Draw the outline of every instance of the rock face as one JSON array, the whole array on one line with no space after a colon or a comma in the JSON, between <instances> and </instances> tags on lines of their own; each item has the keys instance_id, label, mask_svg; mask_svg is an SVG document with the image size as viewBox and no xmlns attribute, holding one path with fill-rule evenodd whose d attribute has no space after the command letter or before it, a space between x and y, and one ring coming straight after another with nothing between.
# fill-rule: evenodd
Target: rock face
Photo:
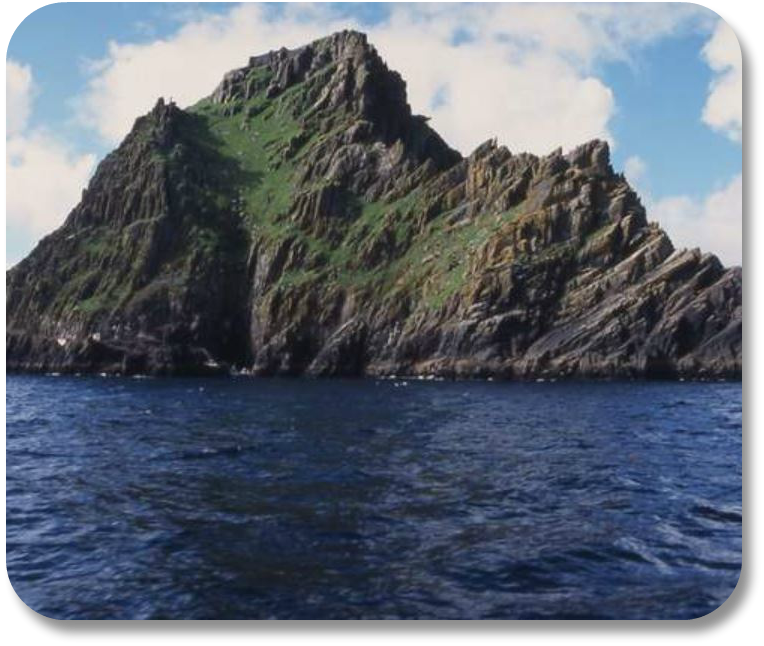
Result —
<instances>
[{"instance_id":1,"label":"rock face","mask_svg":"<svg viewBox=\"0 0 764 646\"><path fill-rule=\"evenodd\" d=\"M593 140L566 154L559 150L545 157L513 153L489 140L466 158L449 148L421 116L412 115L401 76L389 70L362 33L342 32L295 50L273 51L226 75L212 95L186 110L160 100L101 165L63 226L42 240L27 258L7 272L7 362L8 370L172 374L206 373L237 368L263 374L362 375L437 375L459 377L740 377L742 364L742 273L697 250L675 250L666 234L647 218L642 204L622 175L612 171L607 143Z\"/></svg>"}]
</instances>

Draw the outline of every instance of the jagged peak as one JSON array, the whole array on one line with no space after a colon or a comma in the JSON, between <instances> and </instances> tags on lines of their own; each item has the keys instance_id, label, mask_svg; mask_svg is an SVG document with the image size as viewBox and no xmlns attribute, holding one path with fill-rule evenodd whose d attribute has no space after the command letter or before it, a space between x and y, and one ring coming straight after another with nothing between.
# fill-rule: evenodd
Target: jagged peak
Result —
<instances>
[{"instance_id":1,"label":"jagged peak","mask_svg":"<svg viewBox=\"0 0 764 646\"><path fill-rule=\"evenodd\" d=\"M402 141L404 153L420 162L430 158L439 169L455 163L462 157L450 148L427 124L427 118L413 114L407 100L406 83L396 71L390 69L362 32L347 30L327 36L295 49L283 48L250 58L247 66L228 73L210 97L211 102L233 110L242 102L258 97L277 100L293 87L303 84L297 96L287 99L292 115L304 128L327 131L344 122L348 130L352 130L360 123L369 124L364 129L369 139L391 146Z\"/></svg>"},{"instance_id":2,"label":"jagged peak","mask_svg":"<svg viewBox=\"0 0 764 646\"><path fill-rule=\"evenodd\" d=\"M282 49L251 58L247 66L228 74L214 95L185 112L163 97L140 119L120 147L101 162L83 198L62 227L10 273L7 282L8 364L18 369L148 371L203 370L229 362L264 373L403 374L412 369L444 374L532 376L536 374L627 376L675 371L740 374L741 269L724 270L715 258L696 251L675 254L667 234L646 219L643 206L622 175L613 173L608 143L596 138L566 152L559 148L548 155L513 154L492 137L464 160L408 108L404 80L387 66L362 33L345 30L294 50ZM689 320L699 322L700 337L685 338ZM707 354L723 333L723 353Z\"/></svg>"},{"instance_id":3,"label":"jagged peak","mask_svg":"<svg viewBox=\"0 0 764 646\"><path fill-rule=\"evenodd\" d=\"M611 166L610 149L607 141L596 138L577 146L565 153L562 147L558 147L547 154L539 157L530 153L520 153L514 156L506 146L499 144L497 137L491 137L476 147L469 156L469 160L474 162L501 154L501 158L524 157L537 162L540 167L551 172L560 172L572 167L582 170L594 170L604 174L612 174L613 170Z\"/></svg>"},{"instance_id":4,"label":"jagged peak","mask_svg":"<svg viewBox=\"0 0 764 646\"><path fill-rule=\"evenodd\" d=\"M574 167L582 170L595 169L608 174L613 171L610 165L610 150L608 142L598 138L594 138L569 150L566 154L561 147L557 147L549 153L539 158L542 165L563 168Z\"/></svg>"},{"instance_id":5,"label":"jagged peak","mask_svg":"<svg viewBox=\"0 0 764 646\"><path fill-rule=\"evenodd\" d=\"M498 138L492 137L477 146L469 156L470 160L476 160L484 157L495 151L498 147Z\"/></svg>"},{"instance_id":6,"label":"jagged peak","mask_svg":"<svg viewBox=\"0 0 764 646\"><path fill-rule=\"evenodd\" d=\"M284 47L263 54L250 57L247 68L271 66L285 60L299 57L301 53L308 51L323 51L331 53L334 60L361 54L377 55L375 48L369 44L366 33L350 30L343 30L322 38L315 40L308 44L297 48L291 49Z\"/></svg>"},{"instance_id":7,"label":"jagged peak","mask_svg":"<svg viewBox=\"0 0 764 646\"><path fill-rule=\"evenodd\" d=\"M369 44L366 34L351 30L344 30L316 40L306 45L291 50L285 47L262 54L250 57L247 65L227 73L212 95L212 100L221 104L234 98L247 97L248 93L245 80L254 70L266 68L274 75L266 92L269 97L275 97L293 85L332 65L348 65L353 69L363 68L368 72L373 72L380 76L386 77L387 84L399 86L394 94L399 95L405 105L405 84L398 73L388 69L375 48Z\"/></svg>"},{"instance_id":8,"label":"jagged peak","mask_svg":"<svg viewBox=\"0 0 764 646\"><path fill-rule=\"evenodd\" d=\"M172 112L177 109L177 106L171 97L168 101L165 101L165 98L160 96L157 100L154 106L150 112L150 114L158 116L163 114Z\"/></svg>"},{"instance_id":9,"label":"jagged peak","mask_svg":"<svg viewBox=\"0 0 764 646\"><path fill-rule=\"evenodd\" d=\"M612 170L610 163L610 148L608 142L599 138L595 138L585 143L580 145L568 152L565 158L572 166L583 169L588 168L596 168L603 171Z\"/></svg>"},{"instance_id":10,"label":"jagged peak","mask_svg":"<svg viewBox=\"0 0 764 646\"><path fill-rule=\"evenodd\" d=\"M173 125L179 116L186 113L171 99L167 100L163 97L159 97L153 107L145 114L136 118L132 128L120 146L130 145L137 140L146 143L147 138L143 135L150 134L148 139L160 145L167 144L171 135Z\"/></svg>"}]
</instances>

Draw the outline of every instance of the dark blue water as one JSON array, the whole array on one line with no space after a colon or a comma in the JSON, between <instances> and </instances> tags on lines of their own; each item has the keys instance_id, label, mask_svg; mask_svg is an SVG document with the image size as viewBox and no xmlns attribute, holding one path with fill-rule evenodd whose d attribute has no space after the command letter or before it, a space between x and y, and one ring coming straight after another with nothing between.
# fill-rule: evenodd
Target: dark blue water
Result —
<instances>
[{"instance_id":1,"label":"dark blue water","mask_svg":"<svg viewBox=\"0 0 764 646\"><path fill-rule=\"evenodd\" d=\"M200 380L14 376L7 379L7 568L15 590L28 605L44 615L62 618L694 618L716 609L735 588L741 565L741 452L742 390L740 384L638 383L462 383L221 379Z\"/></svg>"}]
</instances>

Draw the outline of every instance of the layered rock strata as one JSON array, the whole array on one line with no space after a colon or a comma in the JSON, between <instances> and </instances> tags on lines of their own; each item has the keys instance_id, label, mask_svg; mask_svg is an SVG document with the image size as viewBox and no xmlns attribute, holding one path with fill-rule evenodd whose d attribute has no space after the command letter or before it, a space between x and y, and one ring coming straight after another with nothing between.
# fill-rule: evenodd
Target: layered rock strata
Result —
<instances>
[{"instance_id":1,"label":"layered rock strata","mask_svg":"<svg viewBox=\"0 0 764 646\"><path fill-rule=\"evenodd\" d=\"M251 58L247 66L230 72L210 96L186 110L160 100L101 165L63 226L42 240L29 256L7 272L7 362L8 370L170 374L200 374L238 369L260 374L365 375L534 378L545 377L740 377L742 367L742 272L699 250L676 250L658 224L649 222L643 205L622 174L613 171L606 142L591 141L566 154L559 150L544 157L514 153L490 139L465 158L453 150L407 104L404 80L387 67L363 34L344 31L296 50L282 50Z\"/></svg>"}]
</instances>

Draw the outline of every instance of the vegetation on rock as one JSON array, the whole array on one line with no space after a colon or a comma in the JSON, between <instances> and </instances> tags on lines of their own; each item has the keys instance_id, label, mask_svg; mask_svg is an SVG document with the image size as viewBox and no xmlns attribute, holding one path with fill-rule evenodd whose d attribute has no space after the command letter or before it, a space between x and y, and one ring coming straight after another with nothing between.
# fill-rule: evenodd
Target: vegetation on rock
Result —
<instances>
[{"instance_id":1,"label":"vegetation on rock","mask_svg":"<svg viewBox=\"0 0 764 646\"><path fill-rule=\"evenodd\" d=\"M697 250L675 251L664 231L647 221L645 210L624 177L611 169L607 143L593 140L565 155L559 150L545 157L516 154L489 140L466 158L451 150L421 116L411 115L402 78L386 66L362 33L342 32L295 50L272 51L227 74L213 94L185 111L161 100L100 165L82 199L62 225L7 274L7 363L9 369L135 373L203 373L238 368L261 374L500 376L504 377L575 376L614 377L739 376L742 363L742 273Z\"/></svg>"}]
</instances>

